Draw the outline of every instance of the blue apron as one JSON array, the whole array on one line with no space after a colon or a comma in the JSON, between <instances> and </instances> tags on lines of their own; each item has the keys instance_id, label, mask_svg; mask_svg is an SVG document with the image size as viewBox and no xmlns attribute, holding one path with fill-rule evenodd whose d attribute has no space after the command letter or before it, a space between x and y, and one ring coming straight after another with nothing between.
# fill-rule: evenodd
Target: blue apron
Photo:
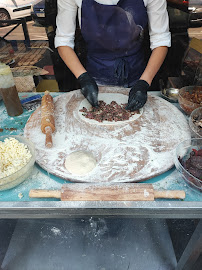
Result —
<instances>
[{"instance_id":1,"label":"blue apron","mask_svg":"<svg viewBox=\"0 0 202 270\"><path fill-rule=\"evenodd\" d=\"M147 12L143 0L121 0L115 5L108 5L100 4L93 0L82 0L81 21L81 31L87 46L87 61L86 68L90 75L95 79L98 84L111 85L117 85L127 87L132 86L136 80L138 80L145 68L143 48L141 42L141 37L148 21Z\"/></svg>"}]
</instances>

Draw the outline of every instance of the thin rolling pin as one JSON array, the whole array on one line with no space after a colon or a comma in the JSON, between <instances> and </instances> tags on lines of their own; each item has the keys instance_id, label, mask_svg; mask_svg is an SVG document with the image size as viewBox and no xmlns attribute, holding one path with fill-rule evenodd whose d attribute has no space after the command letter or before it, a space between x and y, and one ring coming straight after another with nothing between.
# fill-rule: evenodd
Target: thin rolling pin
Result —
<instances>
[{"instance_id":1,"label":"thin rolling pin","mask_svg":"<svg viewBox=\"0 0 202 270\"><path fill-rule=\"evenodd\" d=\"M172 198L180 199L184 199L185 197L185 192L182 190L154 190L154 198L161 198L174 199Z\"/></svg>"},{"instance_id":2,"label":"thin rolling pin","mask_svg":"<svg viewBox=\"0 0 202 270\"><path fill-rule=\"evenodd\" d=\"M84 184L80 184L76 183L76 184L63 185L61 190L30 190L29 196L32 198L57 198L63 201L152 201L156 198L179 199L185 199L185 192L182 190L165 190L159 191L157 190L153 190L153 186L150 184L133 184L105 185L107 186L100 185Z\"/></svg>"},{"instance_id":3,"label":"thin rolling pin","mask_svg":"<svg viewBox=\"0 0 202 270\"><path fill-rule=\"evenodd\" d=\"M52 134L55 130L54 111L54 105L52 96L50 95L48 91L45 91L45 93L43 97L42 96L41 109L41 130L46 136L45 146L49 148L50 148L53 146L52 139Z\"/></svg>"}]
</instances>

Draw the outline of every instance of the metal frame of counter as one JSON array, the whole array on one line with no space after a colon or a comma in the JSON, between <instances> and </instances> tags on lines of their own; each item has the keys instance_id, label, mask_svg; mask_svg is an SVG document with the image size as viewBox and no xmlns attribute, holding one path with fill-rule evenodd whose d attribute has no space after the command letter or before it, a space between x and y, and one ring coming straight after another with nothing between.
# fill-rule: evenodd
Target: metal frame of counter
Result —
<instances>
[{"instance_id":1,"label":"metal frame of counter","mask_svg":"<svg viewBox=\"0 0 202 270\"><path fill-rule=\"evenodd\" d=\"M129 202L131 201L123 202L100 202L55 202L35 201L33 202L0 202L0 218L68 218L68 217L72 218L86 216L104 216L144 218L162 218L189 219L202 219L202 202L187 202L159 201L149 202L151 201L143 202Z\"/></svg>"}]
</instances>

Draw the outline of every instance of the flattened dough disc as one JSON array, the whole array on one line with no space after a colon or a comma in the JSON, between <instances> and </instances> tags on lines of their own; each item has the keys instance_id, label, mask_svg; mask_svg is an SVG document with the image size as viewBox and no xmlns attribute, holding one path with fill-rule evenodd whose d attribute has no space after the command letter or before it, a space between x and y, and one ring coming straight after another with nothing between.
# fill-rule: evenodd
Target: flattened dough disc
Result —
<instances>
[{"instance_id":1,"label":"flattened dough disc","mask_svg":"<svg viewBox=\"0 0 202 270\"><path fill-rule=\"evenodd\" d=\"M141 113L137 113L131 116L130 119L122 121L120 121L114 122L116 121L111 122L107 121L99 122L93 119L86 118L80 110L84 107L90 110L92 107L88 101L86 100L88 99L83 99L80 104L79 106L78 113L80 118L90 124L101 125L120 125L128 123L138 119L142 114L143 113L143 109L140 109L139 112ZM128 96L123 94L117 93L99 93L98 98L98 100L102 100L103 101L107 103L105 104L109 104L113 101L116 101L119 105L123 104L127 104L128 100Z\"/></svg>"},{"instance_id":2,"label":"flattened dough disc","mask_svg":"<svg viewBox=\"0 0 202 270\"><path fill-rule=\"evenodd\" d=\"M68 155L65 161L65 167L71 174L76 175L85 175L92 171L96 166L96 160L93 155L89 152L81 151L75 151Z\"/></svg>"}]
</instances>

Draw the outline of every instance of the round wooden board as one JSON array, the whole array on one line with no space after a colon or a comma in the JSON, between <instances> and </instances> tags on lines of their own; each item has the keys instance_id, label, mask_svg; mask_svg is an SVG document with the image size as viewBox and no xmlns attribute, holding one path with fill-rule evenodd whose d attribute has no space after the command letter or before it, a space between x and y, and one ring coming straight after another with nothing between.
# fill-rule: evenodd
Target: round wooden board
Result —
<instances>
[{"instance_id":1,"label":"round wooden board","mask_svg":"<svg viewBox=\"0 0 202 270\"><path fill-rule=\"evenodd\" d=\"M55 108L55 122L56 130L53 136L53 148L49 149L45 148L45 135L41 132L40 125L40 121L41 113L39 108L31 115L25 127L24 135L34 143L36 148L36 161L42 168L55 175L61 178L75 182L136 182L145 180L161 174L171 168L174 164L173 160L175 147L180 142L186 139L190 139L190 133L187 121L182 113L176 107L160 97L149 95L148 100L144 107L142 115L136 120L132 122L117 125L101 126L87 123L80 118L78 111L79 105L84 98L80 91L76 90L71 92L66 93L54 98ZM64 167L66 158L72 151L84 150L92 153L97 161L97 167L86 176L71 175ZM100 87L100 92L128 94L128 89L112 87Z\"/></svg>"}]
</instances>

